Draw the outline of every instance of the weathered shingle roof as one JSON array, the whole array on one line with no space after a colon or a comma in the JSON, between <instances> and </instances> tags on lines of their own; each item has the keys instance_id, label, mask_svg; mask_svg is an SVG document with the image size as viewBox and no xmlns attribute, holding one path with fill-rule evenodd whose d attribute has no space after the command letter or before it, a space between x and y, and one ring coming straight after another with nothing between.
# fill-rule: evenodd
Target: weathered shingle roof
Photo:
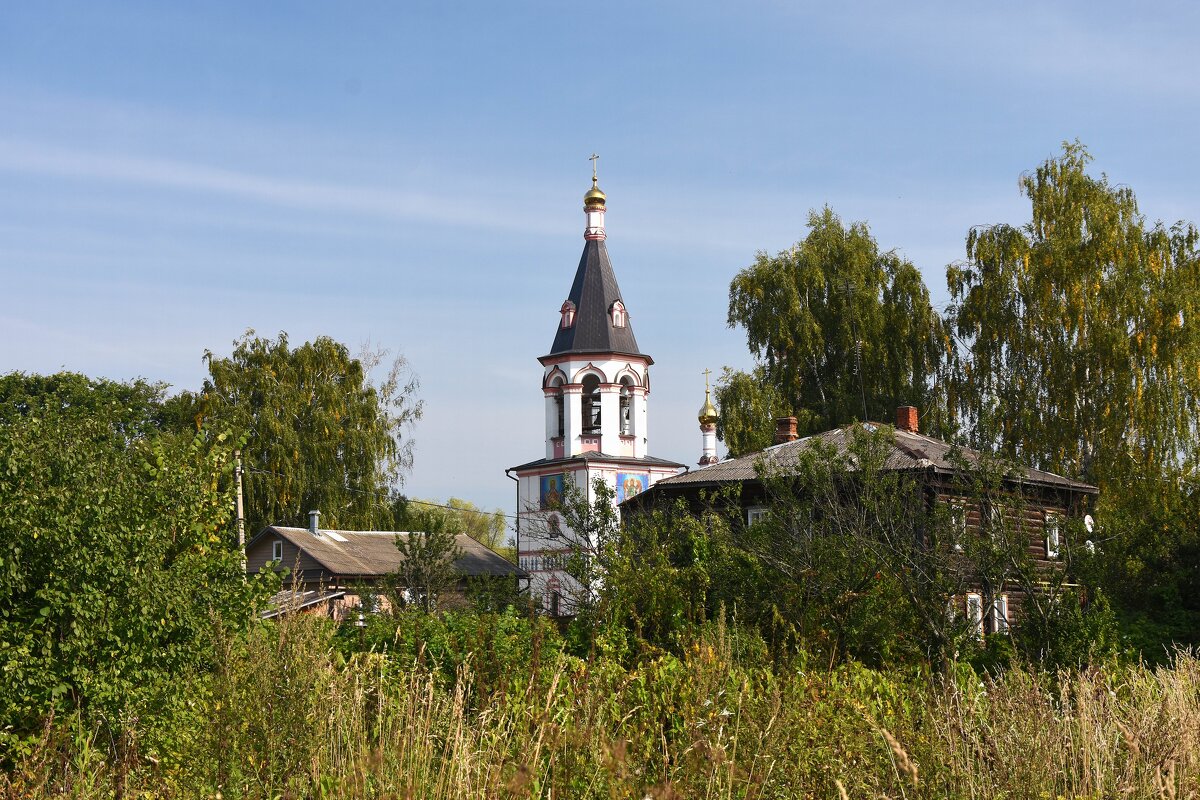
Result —
<instances>
[{"instance_id":1,"label":"weathered shingle roof","mask_svg":"<svg viewBox=\"0 0 1200 800\"><path fill-rule=\"evenodd\" d=\"M614 327L609 312L614 302L623 299L603 240L587 240L567 299L575 305L575 323L569 328L558 328L548 356L569 353L614 353L645 356L639 350L632 328L630 314L623 328Z\"/></svg>"},{"instance_id":2,"label":"weathered shingle roof","mask_svg":"<svg viewBox=\"0 0 1200 800\"><path fill-rule=\"evenodd\" d=\"M714 486L757 479L760 459L768 472L786 472L797 464L800 454L818 442L822 442L840 452L846 452L854 426L846 426L768 448L762 451L723 461L661 480L651 489L690 486ZM950 458L954 445L914 432L896 429L892 449L886 457L885 469L903 471L929 470L944 474L959 473L960 467ZM1096 494L1096 487L1051 473L1031 468L1018 468L1019 477L1023 482ZM977 464L981 456L977 451L958 447L958 455L969 465Z\"/></svg>"},{"instance_id":3,"label":"weathered shingle roof","mask_svg":"<svg viewBox=\"0 0 1200 800\"><path fill-rule=\"evenodd\" d=\"M401 554L395 544L395 536L408 537L410 532L372 531L337 531L321 530L319 535L315 535L305 528L269 526L256 536L255 540L269 534L274 534L285 539L310 556L331 573L344 577L378 577L394 571L402 562ZM501 556L465 534L456 534L456 543L463 555L453 563L456 569L466 576L525 576L524 572Z\"/></svg>"}]
</instances>

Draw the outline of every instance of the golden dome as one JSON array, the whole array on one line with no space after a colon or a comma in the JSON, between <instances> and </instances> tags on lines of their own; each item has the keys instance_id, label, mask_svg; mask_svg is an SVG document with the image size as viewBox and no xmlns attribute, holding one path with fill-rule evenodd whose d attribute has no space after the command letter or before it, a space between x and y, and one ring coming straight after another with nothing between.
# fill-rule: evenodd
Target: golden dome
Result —
<instances>
[{"instance_id":1,"label":"golden dome","mask_svg":"<svg viewBox=\"0 0 1200 800\"><path fill-rule=\"evenodd\" d=\"M718 420L718 415L716 409L710 401L709 392L706 388L706 396L704 404L700 410L698 416L698 420L702 425L715 424Z\"/></svg>"},{"instance_id":2,"label":"golden dome","mask_svg":"<svg viewBox=\"0 0 1200 800\"><path fill-rule=\"evenodd\" d=\"M597 182L597 178L593 176L593 186L584 196L585 209L589 209L595 207L599 207L603 208L605 205L606 197L605 193L598 188Z\"/></svg>"}]
</instances>

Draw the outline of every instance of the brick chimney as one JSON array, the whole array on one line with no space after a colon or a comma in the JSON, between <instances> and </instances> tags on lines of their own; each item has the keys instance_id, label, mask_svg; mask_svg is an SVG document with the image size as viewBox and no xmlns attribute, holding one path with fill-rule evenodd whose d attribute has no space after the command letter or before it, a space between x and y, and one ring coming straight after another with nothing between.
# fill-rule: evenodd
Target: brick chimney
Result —
<instances>
[{"instance_id":1,"label":"brick chimney","mask_svg":"<svg viewBox=\"0 0 1200 800\"><path fill-rule=\"evenodd\" d=\"M918 408L911 406L901 406L896 409L896 420L895 425L896 429L915 433L919 432L918 419Z\"/></svg>"},{"instance_id":2,"label":"brick chimney","mask_svg":"<svg viewBox=\"0 0 1200 800\"><path fill-rule=\"evenodd\" d=\"M797 418L793 416L791 417L776 418L776 428L774 438L774 443L779 444L794 441L798 438L797 429Z\"/></svg>"}]
</instances>

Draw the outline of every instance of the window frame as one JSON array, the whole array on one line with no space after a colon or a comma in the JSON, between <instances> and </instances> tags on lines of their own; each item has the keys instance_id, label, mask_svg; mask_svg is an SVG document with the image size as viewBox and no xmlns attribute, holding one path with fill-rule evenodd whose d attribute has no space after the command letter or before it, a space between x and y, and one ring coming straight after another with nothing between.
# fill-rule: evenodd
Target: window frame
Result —
<instances>
[{"instance_id":1,"label":"window frame","mask_svg":"<svg viewBox=\"0 0 1200 800\"><path fill-rule=\"evenodd\" d=\"M272 556L271 560L274 562L282 562L283 556L283 541L280 539L276 539L272 541Z\"/></svg>"},{"instance_id":2,"label":"window frame","mask_svg":"<svg viewBox=\"0 0 1200 800\"><path fill-rule=\"evenodd\" d=\"M754 525L755 523L768 517L770 512L768 506L758 505L746 507L746 523L748 527Z\"/></svg>"},{"instance_id":3,"label":"window frame","mask_svg":"<svg viewBox=\"0 0 1200 800\"><path fill-rule=\"evenodd\" d=\"M965 596L965 602L966 618L971 627L971 635L978 640L983 640L984 629L983 598L981 594L977 592L968 592Z\"/></svg>"},{"instance_id":4,"label":"window frame","mask_svg":"<svg viewBox=\"0 0 1200 800\"><path fill-rule=\"evenodd\" d=\"M1061 552L1061 516L1054 511L1045 511L1044 516L1043 528L1046 559L1059 559Z\"/></svg>"},{"instance_id":5,"label":"window frame","mask_svg":"<svg viewBox=\"0 0 1200 800\"><path fill-rule=\"evenodd\" d=\"M993 633L1004 635L1008 634L1010 630L1009 609L1008 598L1007 594L999 594L993 598L991 610L991 629Z\"/></svg>"}]
</instances>

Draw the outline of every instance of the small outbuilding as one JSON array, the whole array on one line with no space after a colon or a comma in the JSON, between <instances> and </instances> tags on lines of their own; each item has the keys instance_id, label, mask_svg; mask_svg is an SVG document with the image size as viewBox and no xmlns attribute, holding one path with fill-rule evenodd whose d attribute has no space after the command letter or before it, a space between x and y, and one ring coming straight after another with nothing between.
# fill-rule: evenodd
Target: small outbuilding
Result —
<instances>
[{"instance_id":1,"label":"small outbuilding","mask_svg":"<svg viewBox=\"0 0 1200 800\"><path fill-rule=\"evenodd\" d=\"M272 525L262 529L246 546L246 569L249 574L255 574L266 568L289 571L284 591L273 602L268 617L296 611L321 612L339 620L361 605L361 593L381 586L383 579L403 565L403 557L396 545L397 539L422 534L409 532L332 530L318 528L315 514L309 528ZM529 577L525 572L499 554L464 533L454 537L461 555L452 563L458 576L455 588L438 600L443 607L465 603L467 580L475 578L511 582L515 591L519 580Z\"/></svg>"}]
</instances>

